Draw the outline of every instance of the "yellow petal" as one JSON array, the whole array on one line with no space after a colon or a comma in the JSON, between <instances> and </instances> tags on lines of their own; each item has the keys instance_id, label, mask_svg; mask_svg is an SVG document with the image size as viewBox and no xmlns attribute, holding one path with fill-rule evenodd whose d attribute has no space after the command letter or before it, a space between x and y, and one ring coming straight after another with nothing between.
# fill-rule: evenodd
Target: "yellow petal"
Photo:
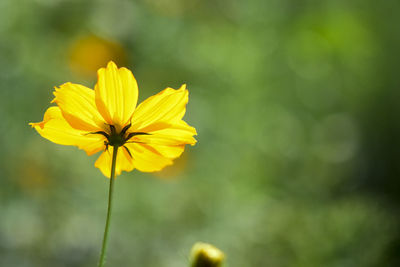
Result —
<instances>
[{"instance_id":1,"label":"yellow petal","mask_svg":"<svg viewBox=\"0 0 400 267\"><path fill-rule=\"evenodd\" d=\"M118 128L122 128L129 123L137 103L138 93L137 83L131 71L125 68L118 69L114 62L110 61L106 68L102 68L98 70L98 81L95 87L95 95L97 108L107 123L112 124Z\"/></svg>"},{"instance_id":2,"label":"yellow petal","mask_svg":"<svg viewBox=\"0 0 400 267\"><path fill-rule=\"evenodd\" d=\"M128 147L128 148L132 156L132 160L134 167L140 171L145 172L151 172L158 171L168 165L172 165L172 159L165 157L158 151L154 148L148 145L144 144L133 143L129 143L124 145Z\"/></svg>"},{"instance_id":3,"label":"yellow petal","mask_svg":"<svg viewBox=\"0 0 400 267\"><path fill-rule=\"evenodd\" d=\"M143 130L139 130L150 134L148 135L138 135L133 137L130 141L135 141L152 145L170 145L175 146L188 144L193 145L196 143L196 139L192 136L197 134L195 129L182 120L172 125L160 123L158 125L157 123L147 127Z\"/></svg>"},{"instance_id":4,"label":"yellow petal","mask_svg":"<svg viewBox=\"0 0 400 267\"><path fill-rule=\"evenodd\" d=\"M156 95L151 97L138 106L134 113L132 120L132 126L129 132L145 132L150 135L136 135L129 141L138 143L128 144L134 150L132 153L135 167L142 171L156 171L172 163L171 159L179 157L184 150L184 145L189 144L194 145L196 141L193 136L197 134L195 129L182 120L188 100L188 93L184 84L179 90L168 88ZM152 160L155 160L159 163L154 166L148 163ZM140 148L145 152L138 155L134 153L140 152Z\"/></svg>"},{"instance_id":5,"label":"yellow petal","mask_svg":"<svg viewBox=\"0 0 400 267\"><path fill-rule=\"evenodd\" d=\"M123 147L119 147L118 152L116 164L116 175L118 175L123 171L132 171L134 167L132 161L132 159L129 154ZM107 150L102 153L95 163L95 167L99 168L104 175L110 179L111 171L112 156L113 150L114 148L110 146Z\"/></svg>"},{"instance_id":6,"label":"yellow petal","mask_svg":"<svg viewBox=\"0 0 400 267\"><path fill-rule=\"evenodd\" d=\"M30 123L31 126L36 129L39 134L43 137L55 143L63 145L70 145L79 147L81 149L85 150L88 155L91 155L103 149L105 140L104 136L96 134L88 134L87 132L79 130L72 128L68 122L63 118L60 108L55 106L47 109L45 113L43 121L38 123Z\"/></svg>"},{"instance_id":7,"label":"yellow petal","mask_svg":"<svg viewBox=\"0 0 400 267\"><path fill-rule=\"evenodd\" d=\"M163 156L170 159L174 159L180 156L184 151L185 146L183 145L178 145L174 146L168 145L148 145L150 146Z\"/></svg>"},{"instance_id":8,"label":"yellow petal","mask_svg":"<svg viewBox=\"0 0 400 267\"><path fill-rule=\"evenodd\" d=\"M55 99L51 102L55 102L60 108L64 117L73 128L85 131L99 131L104 130L106 125L104 120L98 111L95 102L95 95L94 90L78 84L66 83L55 89L55 93L54 91Z\"/></svg>"},{"instance_id":9,"label":"yellow petal","mask_svg":"<svg viewBox=\"0 0 400 267\"><path fill-rule=\"evenodd\" d=\"M188 101L188 92L186 89L186 85L182 85L180 89L176 90L171 88L168 88L155 95L150 97L140 104L134 112L132 119L132 128L136 130L145 131L147 127L148 127L156 123L160 124L164 123L170 125L174 124L180 121L184 115L186 110L186 105Z\"/></svg>"}]
</instances>

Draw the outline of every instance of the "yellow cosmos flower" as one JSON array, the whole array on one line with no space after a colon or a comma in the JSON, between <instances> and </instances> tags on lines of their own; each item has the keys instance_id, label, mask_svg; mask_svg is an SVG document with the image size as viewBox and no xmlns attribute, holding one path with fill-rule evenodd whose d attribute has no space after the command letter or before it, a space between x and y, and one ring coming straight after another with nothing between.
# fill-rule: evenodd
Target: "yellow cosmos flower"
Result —
<instances>
[{"instance_id":1,"label":"yellow cosmos flower","mask_svg":"<svg viewBox=\"0 0 400 267\"><path fill-rule=\"evenodd\" d=\"M55 89L53 103L58 104L47 109L42 122L29 124L43 137L57 144L76 146L90 155L103 151L94 165L106 176L110 178L113 149L117 149L115 169L117 176L123 171L131 171L136 168L140 171L147 172L159 171L166 166L172 164L173 160L181 155L186 144L194 145L196 141L193 136L197 134L195 129L182 120L185 113L188 100L188 92L185 84L178 89L167 88L159 93L150 97L136 107L138 96L138 88L137 83L131 71L125 68L118 68L113 62L109 62L106 68L98 69L98 80L94 90L78 84L66 83Z\"/></svg>"}]
</instances>

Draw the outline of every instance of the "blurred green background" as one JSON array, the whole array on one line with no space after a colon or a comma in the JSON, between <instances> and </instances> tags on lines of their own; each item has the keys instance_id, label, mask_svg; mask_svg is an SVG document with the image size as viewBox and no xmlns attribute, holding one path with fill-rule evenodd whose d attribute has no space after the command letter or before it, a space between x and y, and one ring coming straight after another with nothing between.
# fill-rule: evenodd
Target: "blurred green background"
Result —
<instances>
[{"instance_id":1,"label":"blurred green background","mask_svg":"<svg viewBox=\"0 0 400 267\"><path fill-rule=\"evenodd\" d=\"M278 0L228 1L147 0L135 1L0 0L0 213L0 266L96 266L100 249L106 212L108 181L93 165L97 156L89 157L77 148L56 145L40 137L27 123L40 121L52 98L53 87L69 81L93 87L96 81L96 70L111 60L132 70L139 84L140 101L168 86L178 88L183 82L188 84L190 98L185 120L198 129L198 145L188 148L176 164L159 173L147 174L135 171L121 175L117 180L107 266L187 267L190 248L195 241L211 242L227 254L227 267L385 266L400 266L399 99L400 2L396 0L377 1L367 0L296 1Z\"/></svg>"}]
</instances>

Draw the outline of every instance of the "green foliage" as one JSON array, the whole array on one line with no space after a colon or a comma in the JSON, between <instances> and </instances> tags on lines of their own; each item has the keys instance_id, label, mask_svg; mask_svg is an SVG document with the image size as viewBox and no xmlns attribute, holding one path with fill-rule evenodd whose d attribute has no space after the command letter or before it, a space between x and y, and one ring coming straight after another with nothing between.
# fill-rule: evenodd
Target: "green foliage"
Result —
<instances>
[{"instance_id":1,"label":"green foliage","mask_svg":"<svg viewBox=\"0 0 400 267\"><path fill-rule=\"evenodd\" d=\"M93 87L99 62L113 60L132 69L139 83L140 101L168 86L176 88L183 83L187 83L190 94L185 120L198 129L198 145L188 148L175 165L158 174L124 173L116 181L114 208L107 262L109 266L174 267L188 266L187 255L192 244L200 239L214 244L226 253L228 267L259 266L308 266L340 267L398 266L399 260L395 245L398 240L398 176L391 164L400 158L393 148L398 136L398 49L400 45L398 26L399 2L391 0L378 4L371 0L290 1L286 0L218 1L149 0L133 1L1 0L0 5L0 140L2 151L0 158L0 266L95 266L98 256L105 220L108 180L93 166L96 156L88 157L78 149L55 145L41 138L28 126L28 122L39 121L52 98L53 87L68 81L77 82Z\"/></svg>"}]
</instances>

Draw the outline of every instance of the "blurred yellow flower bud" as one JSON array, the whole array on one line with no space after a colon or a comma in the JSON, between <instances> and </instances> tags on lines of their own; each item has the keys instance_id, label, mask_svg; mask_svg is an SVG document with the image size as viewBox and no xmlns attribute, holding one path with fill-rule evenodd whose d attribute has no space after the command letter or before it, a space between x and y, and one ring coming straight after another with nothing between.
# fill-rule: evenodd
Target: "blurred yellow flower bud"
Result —
<instances>
[{"instance_id":1,"label":"blurred yellow flower bud","mask_svg":"<svg viewBox=\"0 0 400 267\"><path fill-rule=\"evenodd\" d=\"M214 246L210 244L199 242L192 247L191 254L191 267L222 267L222 266L224 262L225 256L223 252Z\"/></svg>"}]
</instances>

